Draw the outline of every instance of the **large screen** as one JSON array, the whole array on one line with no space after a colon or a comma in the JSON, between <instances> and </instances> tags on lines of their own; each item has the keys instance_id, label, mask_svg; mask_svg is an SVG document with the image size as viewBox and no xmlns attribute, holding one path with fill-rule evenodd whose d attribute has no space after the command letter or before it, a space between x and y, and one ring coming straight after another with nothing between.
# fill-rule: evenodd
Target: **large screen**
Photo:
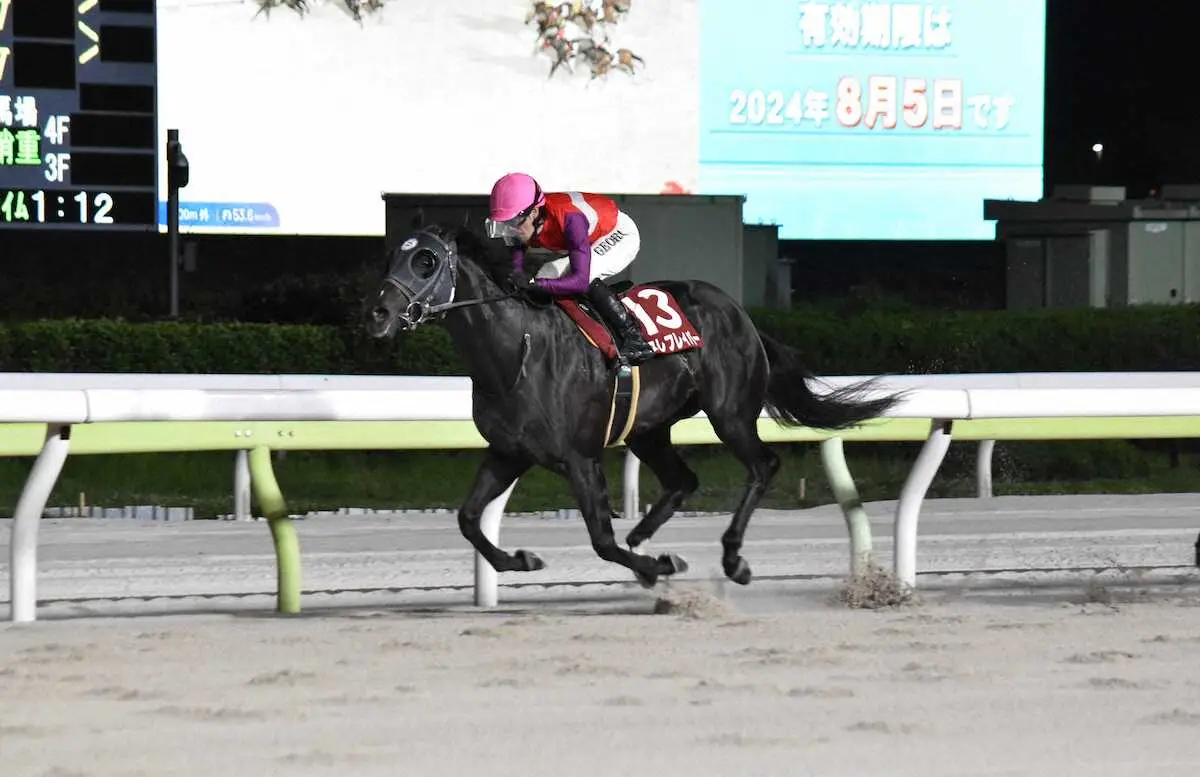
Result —
<instances>
[{"instance_id":1,"label":"large screen","mask_svg":"<svg viewBox=\"0 0 1200 777\"><path fill-rule=\"evenodd\" d=\"M381 193L482 194L506 171L529 171L547 188L631 194L742 194L747 222L777 223L784 239L963 239L992 237L992 226L981 217L983 198L1038 198L1042 188L1044 0L947 0L938 3L763 0L590 0L547 4L520 0L158 0L159 145L170 127L178 130L191 170L179 213L183 231L380 236L385 225Z\"/></svg>"},{"instance_id":2,"label":"large screen","mask_svg":"<svg viewBox=\"0 0 1200 777\"><path fill-rule=\"evenodd\" d=\"M994 224L983 220L983 199L1039 199L1043 190L1045 0L942 0L938 2L704 2L702 14L700 192L745 192L745 221L781 224L780 236L795 239L981 239L994 237Z\"/></svg>"}]
</instances>

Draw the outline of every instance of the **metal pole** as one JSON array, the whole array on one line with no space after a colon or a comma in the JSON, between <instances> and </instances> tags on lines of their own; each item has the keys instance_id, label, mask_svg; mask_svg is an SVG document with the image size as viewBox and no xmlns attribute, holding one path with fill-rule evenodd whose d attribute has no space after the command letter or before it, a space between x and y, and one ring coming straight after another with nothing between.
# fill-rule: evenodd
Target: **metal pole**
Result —
<instances>
[{"instance_id":1,"label":"metal pole","mask_svg":"<svg viewBox=\"0 0 1200 777\"><path fill-rule=\"evenodd\" d=\"M821 442L820 449L821 459L832 491L841 509L848 529L850 545L851 577L865 576L870 570L873 548L872 527L845 458L843 441L841 437L833 436Z\"/></svg>"},{"instance_id":2,"label":"metal pole","mask_svg":"<svg viewBox=\"0 0 1200 777\"><path fill-rule=\"evenodd\" d=\"M71 426L48 424L43 448L34 463L15 508L10 541L10 583L11 621L16 622L33 622L36 618L36 606L38 531L43 512L63 467L69 451Z\"/></svg>"},{"instance_id":3,"label":"metal pole","mask_svg":"<svg viewBox=\"0 0 1200 777\"><path fill-rule=\"evenodd\" d=\"M248 450L238 450L235 455L233 514L236 521L250 521L252 504L251 475Z\"/></svg>"},{"instance_id":4,"label":"metal pole","mask_svg":"<svg viewBox=\"0 0 1200 777\"><path fill-rule=\"evenodd\" d=\"M300 550L297 533L287 511L286 504L272 466L271 451L266 446L259 446L251 450L249 457L252 487L258 499L259 505L268 522L275 548L277 564L277 611L286 614L300 613L302 587Z\"/></svg>"},{"instance_id":5,"label":"metal pole","mask_svg":"<svg viewBox=\"0 0 1200 777\"><path fill-rule=\"evenodd\" d=\"M170 317L177 318L179 314L179 187L174 173L175 155L179 145L179 130L169 128L167 141L168 167L168 196L167 211L169 254Z\"/></svg>"},{"instance_id":6,"label":"metal pole","mask_svg":"<svg viewBox=\"0 0 1200 777\"><path fill-rule=\"evenodd\" d=\"M934 479L952 440L952 422L944 420L934 419L931 425L931 431L906 479L896 506L894 522L894 573L899 584L907 591L914 589L916 584L916 550L920 509L929 487Z\"/></svg>"},{"instance_id":7,"label":"metal pole","mask_svg":"<svg viewBox=\"0 0 1200 777\"><path fill-rule=\"evenodd\" d=\"M482 555L476 552L474 556L475 585L474 592L474 600L477 607L496 607L498 603L498 573ZM494 544L498 544L502 519L506 505L519 480L515 480L503 493L491 501L484 509L481 519L481 528L486 538Z\"/></svg>"},{"instance_id":8,"label":"metal pole","mask_svg":"<svg viewBox=\"0 0 1200 777\"><path fill-rule=\"evenodd\" d=\"M976 472L977 497L985 499L993 497L993 456L995 440L980 440L977 451Z\"/></svg>"},{"instance_id":9,"label":"metal pole","mask_svg":"<svg viewBox=\"0 0 1200 777\"><path fill-rule=\"evenodd\" d=\"M623 502L624 518L632 520L640 520L639 502L640 498L640 488L639 479L641 462L632 451L627 449L624 461L623 474Z\"/></svg>"}]
</instances>

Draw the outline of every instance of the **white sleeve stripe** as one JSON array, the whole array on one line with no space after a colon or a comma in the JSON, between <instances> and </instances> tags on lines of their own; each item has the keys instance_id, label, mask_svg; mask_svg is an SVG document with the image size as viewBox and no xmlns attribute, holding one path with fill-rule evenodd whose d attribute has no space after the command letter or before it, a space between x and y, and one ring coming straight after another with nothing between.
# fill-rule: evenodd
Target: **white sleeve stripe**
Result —
<instances>
[{"instance_id":1,"label":"white sleeve stripe","mask_svg":"<svg viewBox=\"0 0 1200 777\"><path fill-rule=\"evenodd\" d=\"M576 192L568 192L571 202L585 217L588 223L588 228L589 236L599 223L599 216L593 207L587 202L582 193Z\"/></svg>"}]
</instances>

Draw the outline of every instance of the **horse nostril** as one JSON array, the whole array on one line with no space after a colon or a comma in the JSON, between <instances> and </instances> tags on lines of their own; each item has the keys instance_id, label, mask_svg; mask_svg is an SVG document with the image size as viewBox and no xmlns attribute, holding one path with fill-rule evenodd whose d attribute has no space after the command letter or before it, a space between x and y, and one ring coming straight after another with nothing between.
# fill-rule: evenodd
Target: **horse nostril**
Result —
<instances>
[{"instance_id":1,"label":"horse nostril","mask_svg":"<svg viewBox=\"0 0 1200 777\"><path fill-rule=\"evenodd\" d=\"M389 313L386 307L380 306L374 308L372 312L372 316L375 322L381 323L386 321L389 317Z\"/></svg>"}]
</instances>

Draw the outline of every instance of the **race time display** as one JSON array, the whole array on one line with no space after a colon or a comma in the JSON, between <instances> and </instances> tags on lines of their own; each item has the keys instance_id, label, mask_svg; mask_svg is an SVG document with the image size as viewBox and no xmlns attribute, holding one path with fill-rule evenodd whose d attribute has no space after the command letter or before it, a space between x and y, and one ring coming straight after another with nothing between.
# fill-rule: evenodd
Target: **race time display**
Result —
<instances>
[{"instance_id":1,"label":"race time display","mask_svg":"<svg viewBox=\"0 0 1200 777\"><path fill-rule=\"evenodd\" d=\"M102 230L151 230L158 224L154 0L0 0L0 228L30 228Z\"/></svg>"}]
</instances>

